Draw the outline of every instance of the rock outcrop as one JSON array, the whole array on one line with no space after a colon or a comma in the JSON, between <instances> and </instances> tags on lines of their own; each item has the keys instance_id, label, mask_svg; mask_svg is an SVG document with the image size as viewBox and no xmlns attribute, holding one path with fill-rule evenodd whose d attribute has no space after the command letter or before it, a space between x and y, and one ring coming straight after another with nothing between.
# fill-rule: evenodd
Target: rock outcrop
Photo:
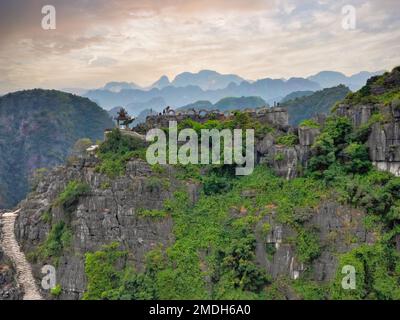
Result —
<instances>
[{"instance_id":1,"label":"rock outcrop","mask_svg":"<svg viewBox=\"0 0 400 320\"><path fill-rule=\"evenodd\" d=\"M24 254L20 249L18 244L15 238L14 229L15 222L19 209L15 212L9 212L5 213L1 216L2 230L1 246L8 257L12 262L15 267L16 271L16 277L18 285L24 291L23 300L41 300L41 296L36 286L35 280L34 280L30 264L28 263Z\"/></svg>"},{"instance_id":2,"label":"rock outcrop","mask_svg":"<svg viewBox=\"0 0 400 320\"><path fill-rule=\"evenodd\" d=\"M57 283L61 285L62 289L61 299L80 299L86 287L86 279L84 269L85 252L100 250L103 245L113 242L119 242L122 248L129 251L129 257L138 272L143 269L145 254L150 250L160 245L166 247L174 241L172 230L173 225L172 220L169 216L157 218L142 216L142 209L151 210L162 209L165 200L171 197L174 191L179 187L186 188L194 200L197 196L196 185L183 185L174 178L174 172L172 168L166 166L166 172L160 175L155 174L147 163L141 160L132 160L127 163L126 174L121 177L111 180L106 176L95 171L96 158L83 160L75 166L61 167L53 170L38 186L35 192L29 195L27 199L20 203L21 211L17 220L16 235L23 249L27 253L35 252L40 244L44 242L50 229L50 225L42 220L43 213L50 212L53 225L63 220L70 229L73 235L71 244L58 259L57 275ZM81 197L71 210L53 205L54 201L70 180L77 180L86 182L90 187L90 192L86 195ZM43 264L52 264L52 259L33 263L33 271L36 278L41 277L40 270ZM51 296L45 293L48 299Z\"/></svg>"},{"instance_id":3,"label":"rock outcrop","mask_svg":"<svg viewBox=\"0 0 400 320\"><path fill-rule=\"evenodd\" d=\"M265 216L258 224L256 229L260 230L262 225L267 222L270 226L270 230L267 235L263 236L261 232L256 232L257 245L256 248L256 256L257 262L265 268L268 273L275 279L281 276L287 276L293 279L299 278L303 272L307 271L311 273L313 280L321 282L327 282L333 278L337 269L337 255L348 251L362 244L373 244L376 240L374 234L366 230L363 223L364 212L339 204L335 201L324 201L314 210L299 211L295 214L304 222L307 230L311 230L317 234L321 248L321 255L309 265L299 260L296 254L295 246L291 239L295 238L297 231L286 224L279 223L274 210L271 215ZM265 248L265 244L271 248L269 256Z\"/></svg>"},{"instance_id":4,"label":"rock outcrop","mask_svg":"<svg viewBox=\"0 0 400 320\"><path fill-rule=\"evenodd\" d=\"M0 247L0 300L18 300L22 299L23 293L17 282L16 275L17 274L14 266L10 258L6 255L1 246ZM2 231L2 220L0 220L0 242L2 238L3 240L4 235ZM0 212L0 216L3 214Z\"/></svg>"}]
</instances>

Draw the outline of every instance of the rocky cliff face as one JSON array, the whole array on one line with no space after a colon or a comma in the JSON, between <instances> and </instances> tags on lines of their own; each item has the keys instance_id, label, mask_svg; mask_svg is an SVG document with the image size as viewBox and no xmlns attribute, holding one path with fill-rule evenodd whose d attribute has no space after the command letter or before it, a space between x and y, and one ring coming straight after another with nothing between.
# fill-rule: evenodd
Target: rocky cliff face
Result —
<instances>
[{"instance_id":1,"label":"rocky cliff face","mask_svg":"<svg viewBox=\"0 0 400 320\"><path fill-rule=\"evenodd\" d=\"M0 249L0 300L18 300L22 299L22 293L16 282L16 277L15 270L9 258L5 256L3 252Z\"/></svg>"},{"instance_id":2,"label":"rocky cliff face","mask_svg":"<svg viewBox=\"0 0 400 320\"><path fill-rule=\"evenodd\" d=\"M31 194L20 204L22 209L16 224L16 235L23 249L28 255L36 250L40 244L44 242L50 230L50 224L43 221L44 213L50 212L52 225L64 220L73 234L72 242L57 262L57 282L63 287L63 293L60 298L67 299L80 299L86 287L86 281L84 269L84 256L86 252L99 250L101 246L116 241L120 243L124 249L129 251L129 257L139 272L143 267L145 254L159 244L167 246L173 241L172 226L172 221L170 217L166 217L157 219L141 216L141 210L161 209L165 200L171 197L174 190L180 185L174 177L174 171L170 168L162 175L154 174L148 164L140 160L133 160L128 162L125 176L112 180L101 174L95 172L96 159L85 159L74 166L61 167L52 171L38 186L35 192ZM67 210L62 207L56 207L52 204L58 195L72 179L86 182L90 187L90 192ZM37 279L41 279L40 269L44 263L53 263L53 261L46 260L33 264L33 271ZM192 185L184 185L190 192L194 200L196 196L196 187ZM42 292L49 297L48 292Z\"/></svg>"},{"instance_id":3,"label":"rocky cliff face","mask_svg":"<svg viewBox=\"0 0 400 320\"><path fill-rule=\"evenodd\" d=\"M0 300L18 300L22 299L23 294L17 283L16 278L16 272L14 267L10 259L8 258L0 247ZM2 230L1 219L0 222L0 241L3 237L1 230ZM2 213L0 210L0 216Z\"/></svg>"},{"instance_id":4,"label":"rocky cliff face","mask_svg":"<svg viewBox=\"0 0 400 320\"><path fill-rule=\"evenodd\" d=\"M142 209L151 210L161 209L165 200L171 198L175 189L184 188L194 204L198 198L199 186L192 183L185 183L175 179L175 169L168 167L162 174L153 172L146 162L139 160L128 161L126 175L111 181L107 176L94 171L98 160L94 158L89 158L68 166L54 169L39 184L36 190L20 203L21 211L16 223L15 233L23 250L29 258L46 240L52 226L63 220L72 233L72 241L57 260L47 259L32 260L33 272L38 284L43 275L39 271L44 264L54 264L57 270L57 281L62 287L61 299L81 299L87 285L85 273L85 253L99 250L102 246L116 241L120 243L123 249L129 252L128 258L139 272L144 269L145 254L160 244L167 248L174 242L173 229L173 221L170 216L156 218L143 216ZM295 280L305 272L311 272L313 280L325 283L333 278L337 265L337 254L347 251L363 243L374 243L374 235L364 229L362 221L363 212L339 204L333 200L322 201L316 209L299 210L296 214L309 230L316 230L322 246L322 253L311 265L301 262L297 256L293 239L298 231L286 224L279 223L273 207L272 213L261 220L258 225L267 223L272 227L266 236L255 229L256 241L256 261L274 279L285 276ZM71 180L85 181L90 187L90 192L80 198L68 209L54 205L58 195ZM49 299L55 298L42 289L42 295ZM287 153L296 152L302 148L288 148ZM272 247L273 251L268 255L264 245ZM243 194L243 197L251 197L251 194ZM309 143L308 138L303 141Z\"/></svg>"},{"instance_id":5,"label":"rocky cliff face","mask_svg":"<svg viewBox=\"0 0 400 320\"><path fill-rule=\"evenodd\" d=\"M148 252L161 244L163 248L170 248L180 240L174 236L175 217L162 211L165 202L173 197L175 190L186 190L192 204L200 203L202 195L199 186L192 178L178 179L177 167L163 166L162 170L150 166L142 160L132 158L127 162L125 174L112 179L96 170L100 160L94 157L88 157L61 167L56 168L46 174L34 191L19 205L21 209L15 228L16 236L23 250L32 261L34 276L39 284L41 277L40 270L43 264L53 264L57 271L57 281L62 287L60 299L80 299L87 288L85 269L85 253L99 250L104 245L117 241L128 253L127 258L139 272L145 269L145 257ZM275 201L278 196L263 204L264 213L248 214L258 203L257 192L264 192L265 198L274 186L252 183L260 189L244 191L238 196L231 196L244 202L226 209L228 216L227 220L214 220L214 224L229 225L233 220L239 224L244 224L247 218L260 218L252 230L256 240L254 261L274 280L282 278L294 280L305 276L319 284L326 284L334 278L338 265L338 256L364 244L375 245L381 238L373 227L366 228L364 219L368 213L347 205L333 189L328 191L318 198L317 204L309 202L290 207L292 200L279 202L281 206L289 205L290 219L285 220ZM292 189L284 189L285 183L306 181L301 179L289 180L301 176L312 154L312 147L324 126L324 118L317 118L313 126L296 128L287 127L287 116L279 109L277 113L269 114L265 122L276 124L275 131L264 134L256 143L257 163L270 166L278 175L291 181L279 180L274 192L285 190L293 193L293 198L301 198L307 187L291 185ZM350 118L356 129L365 129L370 158L379 168L398 174L400 158L400 143L399 112L395 104L345 102L337 107L336 114ZM59 222L68 230L70 237L68 244L64 244L57 257L38 254ZM87 184L89 190L75 198L66 205L57 200L72 180ZM214 249L201 247L199 265L192 270L204 273L204 281L211 287L212 280L207 268L207 255ZM316 236L315 241L304 241L303 246L316 243L320 247L315 257L311 251L307 257L301 256L296 241L302 236ZM284 293L284 298L297 299L297 295L289 291ZM205 227L188 215L189 222ZM180 262L174 261L169 268L174 270ZM48 292L42 291L46 298L55 298ZM378 86L371 86L372 90L382 93ZM400 239L397 235L395 244L399 247ZM393 77L389 77L389 85L393 84ZM201 207L202 209L211 212L211 208ZM234 260L234 256L227 257Z\"/></svg>"},{"instance_id":6,"label":"rocky cliff face","mask_svg":"<svg viewBox=\"0 0 400 320\"><path fill-rule=\"evenodd\" d=\"M266 217L258 223L259 228L262 224L267 223L271 226L271 230L266 236L266 241L260 233L257 234L257 239L256 256L258 263L264 267L267 271L275 279L281 276L287 276L293 279L297 279L306 271L310 272L314 280L320 282L327 282L333 278L337 269L337 258L338 254L346 252L363 244L371 244L375 242L375 237L373 233L366 230L363 224L362 219L364 215L362 211L338 204L336 201L328 200L323 202L314 210L299 210L295 213L303 220L307 230L313 230L317 232L319 242L323 248L320 256L312 262L312 265L301 262L296 254L294 245L291 241L296 235L297 231L290 226L277 222L276 213ZM269 245L273 246L275 250L272 256L268 257L265 248L265 242Z\"/></svg>"},{"instance_id":7,"label":"rocky cliff face","mask_svg":"<svg viewBox=\"0 0 400 320\"><path fill-rule=\"evenodd\" d=\"M369 126L368 140L367 143L369 150L370 159L378 169L388 171L397 176L400 176L400 102L399 98L400 82L400 68L398 67L391 72L379 77L374 77L369 80L364 88L358 92L358 96L346 100L336 108L335 113L340 116L344 116L350 118L355 127Z\"/></svg>"},{"instance_id":8,"label":"rocky cliff face","mask_svg":"<svg viewBox=\"0 0 400 320\"><path fill-rule=\"evenodd\" d=\"M257 156L258 162L268 164L278 175L289 179L297 177L301 175L311 155L311 147L317 137L320 133L320 129L316 128L301 127L296 130L292 129L288 131L298 137L298 144L291 146L287 146L277 143L276 138L272 134L268 134L258 141L256 145Z\"/></svg>"}]
</instances>

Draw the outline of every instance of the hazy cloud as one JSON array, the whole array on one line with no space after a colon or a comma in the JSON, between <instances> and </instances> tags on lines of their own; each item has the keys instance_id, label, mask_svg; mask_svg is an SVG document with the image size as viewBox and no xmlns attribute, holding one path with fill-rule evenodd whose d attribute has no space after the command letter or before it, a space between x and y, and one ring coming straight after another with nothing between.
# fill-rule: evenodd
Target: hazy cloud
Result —
<instances>
[{"instance_id":1,"label":"hazy cloud","mask_svg":"<svg viewBox=\"0 0 400 320\"><path fill-rule=\"evenodd\" d=\"M350 73L366 70L373 71L392 67L400 63L399 55L400 37L399 0L341 0L337 1L319 0L196 0L143 0L139 1L97 0L78 1L14 0L0 3L0 92L27 87L98 87L111 80L132 81L145 85L150 83L164 73L171 77L182 71L197 71L201 69L212 69L226 73L236 73L246 78L305 76L323 70L335 70ZM341 28L341 7L348 4L354 5L357 13L357 29L348 31ZM51 4L56 7L57 30L42 30L41 25L41 6Z\"/></svg>"}]
</instances>

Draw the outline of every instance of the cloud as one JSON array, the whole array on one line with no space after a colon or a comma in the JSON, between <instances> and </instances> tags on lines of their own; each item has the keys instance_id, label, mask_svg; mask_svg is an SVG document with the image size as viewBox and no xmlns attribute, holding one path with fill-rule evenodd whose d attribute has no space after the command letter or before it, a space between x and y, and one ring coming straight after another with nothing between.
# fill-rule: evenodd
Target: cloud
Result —
<instances>
[{"instance_id":1,"label":"cloud","mask_svg":"<svg viewBox=\"0 0 400 320\"><path fill-rule=\"evenodd\" d=\"M400 63L398 56L400 40L399 2L395 0L341 0L337 1L317 0L284 0L280 1L252 0L143 0L131 1L103 0L70 1L51 0L56 9L57 30L42 30L41 25L41 6L48 4L48 0L14 0L0 3L0 66L3 82L0 86L0 92L12 88L46 86L58 88L84 86L98 87L111 80L132 81L145 85L152 82L162 74L172 77L181 71L197 71L201 69L212 69L227 73L237 73L246 78L305 76L321 70L332 69L348 73L389 68ZM341 26L341 7L347 4L355 5L357 15L357 30L344 31Z\"/></svg>"}]
</instances>

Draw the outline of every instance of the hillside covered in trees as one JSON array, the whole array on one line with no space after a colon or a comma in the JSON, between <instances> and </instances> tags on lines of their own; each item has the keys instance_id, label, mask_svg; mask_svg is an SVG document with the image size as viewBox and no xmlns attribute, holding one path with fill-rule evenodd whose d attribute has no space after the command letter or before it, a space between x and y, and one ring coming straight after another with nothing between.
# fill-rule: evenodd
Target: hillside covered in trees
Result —
<instances>
[{"instance_id":1,"label":"hillside covered in trees","mask_svg":"<svg viewBox=\"0 0 400 320\"><path fill-rule=\"evenodd\" d=\"M231 165L149 165L145 159L146 146L143 141L123 134L116 128L100 146L96 157L88 157L81 166L70 164L50 171L23 203L16 225L18 240L32 264L37 281L41 280L40 267L44 264L57 265L57 290L41 293L51 299L267 299L400 299L400 171L384 169L376 162L385 161L394 168L399 162L400 138L398 134L399 114L400 67L392 72L370 80L367 85L338 104L322 124L309 118L294 129L271 122L256 121L246 112L236 112L232 117L200 123L192 120L180 122L179 127L196 129L255 128L257 161L254 173L243 177L235 176ZM356 276L356 287L350 291L342 286L343 266L353 266Z\"/></svg>"},{"instance_id":2,"label":"hillside covered in trees","mask_svg":"<svg viewBox=\"0 0 400 320\"><path fill-rule=\"evenodd\" d=\"M36 89L11 93L0 97L0 208L12 207L24 198L29 189L28 176L32 175L36 169L53 167L64 162L71 148L79 138L88 138L92 140L103 139L103 132L105 128L113 127L113 123L106 112L88 99L57 91Z\"/></svg>"},{"instance_id":3,"label":"hillside covered in trees","mask_svg":"<svg viewBox=\"0 0 400 320\"><path fill-rule=\"evenodd\" d=\"M337 102L342 100L351 92L348 88L343 85L339 85L339 86L331 88L324 89L305 96L298 97L288 101L283 102L280 106L287 108L289 115L289 123L292 125L298 125L301 121L312 117L317 114L328 114L330 110L335 104Z\"/></svg>"}]
</instances>

